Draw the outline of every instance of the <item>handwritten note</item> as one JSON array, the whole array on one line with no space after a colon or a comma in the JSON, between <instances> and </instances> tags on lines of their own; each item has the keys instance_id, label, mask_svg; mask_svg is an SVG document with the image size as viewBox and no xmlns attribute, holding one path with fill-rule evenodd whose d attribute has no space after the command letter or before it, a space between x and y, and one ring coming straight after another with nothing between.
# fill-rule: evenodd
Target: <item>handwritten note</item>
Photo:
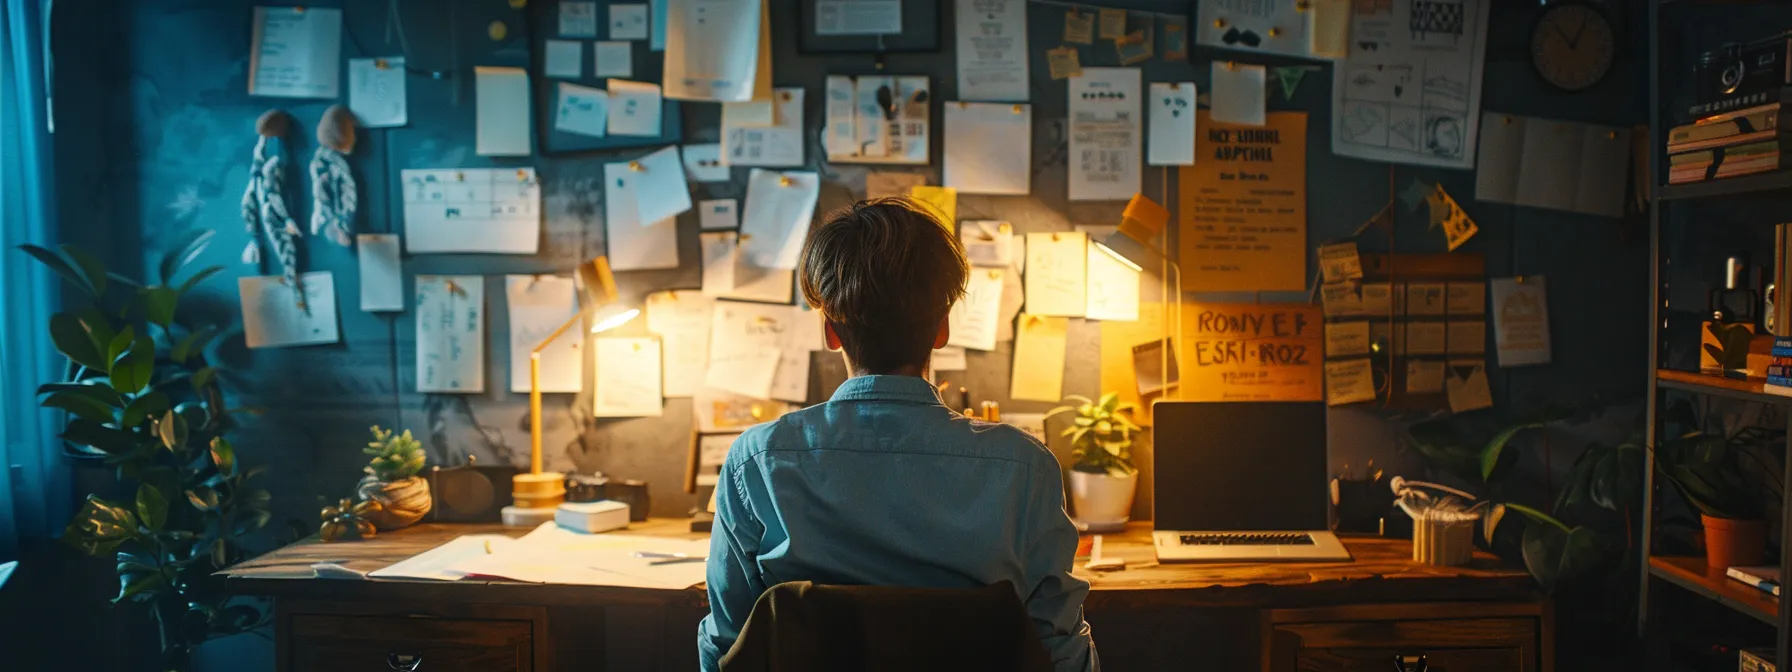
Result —
<instances>
[{"instance_id":1,"label":"handwritten note","mask_svg":"<svg viewBox=\"0 0 1792 672\"><path fill-rule=\"evenodd\" d=\"M297 98L337 98L339 85L341 10L326 8L282 7L258 7L254 9L248 89L249 95Z\"/></svg>"},{"instance_id":2,"label":"handwritten note","mask_svg":"<svg viewBox=\"0 0 1792 672\"><path fill-rule=\"evenodd\" d=\"M484 366L485 338L483 280L481 276L444 276L418 275L416 279L416 333L415 338L417 391L425 393L472 393L484 391Z\"/></svg>"},{"instance_id":3,"label":"handwritten note","mask_svg":"<svg viewBox=\"0 0 1792 672\"><path fill-rule=\"evenodd\" d=\"M703 383L706 373L715 300L698 292L682 291L664 291L649 294L645 302L645 320L647 331L659 336L662 344L662 377L664 397L691 397Z\"/></svg>"},{"instance_id":4,"label":"handwritten note","mask_svg":"<svg viewBox=\"0 0 1792 672\"><path fill-rule=\"evenodd\" d=\"M1062 399L1068 328L1068 318L1021 314L1018 322L1011 381L1010 399L1053 402Z\"/></svg>"},{"instance_id":5,"label":"handwritten note","mask_svg":"<svg viewBox=\"0 0 1792 672\"><path fill-rule=\"evenodd\" d=\"M705 385L756 398L769 398L775 390L788 393L794 382L786 378L782 386L777 385L784 352L790 350L795 329L793 306L722 301L715 304L710 341L710 363ZM804 364L802 373L803 385L807 384L807 368ZM784 369L787 378L796 372Z\"/></svg>"},{"instance_id":6,"label":"handwritten note","mask_svg":"<svg viewBox=\"0 0 1792 672\"><path fill-rule=\"evenodd\" d=\"M329 272L311 272L300 275L303 294L303 308L298 293L279 276L253 276L237 278L246 345L250 348L278 347L333 343L340 339L334 294L333 275Z\"/></svg>"},{"instance_id":7,"label":"handwritten note","mask_svg":"<svg viewBox=\"0 0 1792 672\"><path fill-rule=\"evenodd\" d=\"M361 309L368 312L403 311L405 307L399 236L391 234L358 234L356 238L361 290Z\"/></svg>"},{"instance_id":8,"label":"handwritten note","mask_svg":"<svg viewBox=\"0 0 1792 672\"><path fill-rule=\"evenodd\" d=\"M413 254L462 252L479 253L535 254L538 250L540 237L540 192L533 168L511 169L471 169L403 170L405 243L407 251Z\"/></svg>"},{"instance_id":9,"label":"handwritten note","mask_svg":"<svg viewBox=\"0 0 1792 672\"><path fill-rule=\"evenodd\" d=\"M948 317L950 335L948 344L971 349L989 351L994 350L997 337L1005 270L1001 269L973 269L969 276L965 297L953 306Z\"/></svg>"},{"instance_id":10,"label":"handwritten note","mask_svg":"<svg viewBox=\"0 0 1792 672\"><path fill-rule=\"evenodd\" d=\"M1325 328L1325 354L1327 358L1366 355L1370 353L1370 323L1362 321L1326 323Z\"/></svg>"},{"instance_id":11,"label":"handwritten note","mask_svg":"<svg viewBox=\"0 0 1792 672\"><path fill-rule=\"evenodd\" d=\"M668 146L628 164L630 169L624 177L625 184L621 187L632 190L637 212L636 219L645 226L689 211L692 207L690 192L677 147Z\"/></svg>"},{"instance_id":12,"label":"handwritten note","mask_svg":"<svg viewBox=\"0 0 1792 672\"><path fill-rule=\"evenodd\" d=\"M656 84L614 79L608 79L607 84L610 100L608 109L607 132L616 135L653 137L661 135L662 111L663 103L660 86Z\"/></svg>"},{"instance_id":13,"label":"handwritten note","mask_svg":"<svg viewBox=\"0 0 1792 672\"><path fill-rule=\"evenodd\" d=\"M1376 388L1374 383L1372 363L1366 357L1326 362L1324 368L1327 404L1333 406L1372 401L1376 399Z\"/></svg>"},{"instance_id":14,"label":"handwritten note","mask_svg":"<svg viewBox=\"0 0 1792 672\"><path fill-rule=\"evenodd\" d=\"M1087 308L1086 268L1087 264L1087 236L1080 233L1029 233L1026 237L1026 306L1030 314L1040 315L1082 317Z\"/></svg>"},{"instance_id":15,"label":"handwritten note","mask_svg":"<svg viewBox=\"0 0 1792 672\"><path fill-rule=\"evenodd\" d=\"M781 350L778 366L774 376L770 396L773 399L798 403L806 402L810 383L811 351L787 346Z\"/></svg>"},{"instance_id":16,"label":"handwritten note","mask_svg":"<svg viewBox=\"0 0 1792 672\"><path fill-rule=\"evenodd\" d=\"M722 152L731 166L792 167L803 166L804 153L803 109L804 89L791 87L776 89L769 100L724 104L722 119Z\"/></svg>"},{"instance_id":17,"label":"handwritten note","mask_svg":"<svg viewBox=\"0 0 1792 672\"><path fill-rule=\"evenodd\" d=\"M1306 271L1307 239L1306 113L1280 112L1269 116L1264 127L1251 127L1222 123L1201 113L1196 153L1200 158L1193 166L1180 169L1179 247L1186 288L1191 291L1237 291L1304 290L1310 276Z\"/></svg>"},{"instance_id":18,"label":"handwritten note","mask_svg":"<svg viewBox=\"0 0 1792 672\"><path fill-rule=\"evenodd\" d=\"M1032 110L1030 104L946 103L943 183L962 193L1024 195L1030 193L1032 129Z\"/></svg>"},{"instance_id":19,"label":"handwritten note","mask_svg":"<svg viewBox=\"0 0 1792 672\"><path fill-rule=\"evenodd\" d=\"M652 338L629 338L608 337L595 339L595 356L596 378L594 386L594 417L657 417L662 414L661 365L661 342Z\"/></svg>"},{"instance_id":20,"label":"handwritten note","mask_svg":"<svg viewBox=\"0 0 1792 672\"><path fill-rule=\"evenodd\" d=\"M578 313L575 282L570 276L534 275L510 275L505 279L509 325L510 392L526 393L531 390L530 354L556 329ZM583 387L583 356L581 347L585 340L582 325L574 324L541 351L540 388L543 393L579 393Z\"/></svg>"},{"instance_id":21,"label":"handwritten note","mask_svg":"<svg viewBox=\"0 0 1792 672\"><path fill-rule=\"evenodd\" d=\"M734 199L717 199L698 202L697 208L699 212L699 228L703 231L734 230L739 228L738 200Z\"/></svg>"},{"instance_id":22,"label":"handwritten note","mask_svg":"<svg viewBox=\"0 0 1792 672\"><path fill-rule=\"evenodd\" d=\"M647 4L611 4L609 8L610 18L608 35L611 40L643 40L649 38L648 9Z\"/></svg>"},{"instance_id":23,"label":"handwritten note","mask_svg":"<svg viewBox=\"0 0 1792 672\"><path fill-rule=\"evenodd\" d=\"M1363 269L1356 242L1341 242L1318 247L1319 262L1323 281L1327 283L1335 283L1350 280L1360 280L1363 276Z\"/></svg>"},{"instance_id":24,"label":"handwritten note","mask_svg":"<svg viewBox=\"0 0 1792 672\"><path fill-rule=\"evenodd\" d=\"M747 0L728 2L674 0L668 3L664 79L668 96L675 99L720 102L750 101L755 95L762 63L769 70L769 53L766 42L770 32L763 2Z\"/></svg>"},{"instance_id":25,"label":"handwritten note","mask_svg":"<svg viewBox=\"0 0 1792 672\"><path fill-rule=\"evenodd\" d=\"M364 128L400 127L408 124L408 109L405 78L406 73L404 56L382 58L350 59L348 71L349 85L349 107Z\"/></svg>"},{"instance_id":26,"label":"handwritten note","mask_svg":"<svg viewBox=\"0 0 1792 672\"><path fill-rule=\"evenodd\" d=\"M555 116L555 130L594 137L605 137L607 133L609 109L609 94L604 90L561 81L557 86L558 101Z\"/></svg>"},{"instance_id":27,"label":"handwritten note","mask_svg":"<svg viewBox=\"0 0 1792 672\"><path fill-rule=\"evenodd\" d=\"M1434 394L1443 393L1445 388L1446 363L1442 361L1413 359L1406 359L1406 393L1411 394Z\"/></svg>"},{"instance_id":28,"label":"handwritten note","mask_svg":"<svg viewBox=\"0 0 1792 672\"><path fill-rule=\"evenodd\" d=\"M1087 298L1085 318L1095 320L1133 321L1139 319L1140 287L1141 269L1103 245L1087 245Z\"/></svg>"},{"instance_id":29,"label":"handwritten note","mask_svg":"<svg viewBox=\"0 0 1792 672\"><path fill-rule=\"evenodd\" d=\"M1315 401L1324 399L1322 318L1318 306L1285 304L1189 304L1183 306L1183 332L1188 352L1182 354L1186 398L1198 401Z\"/></svg>"}]
</instances>

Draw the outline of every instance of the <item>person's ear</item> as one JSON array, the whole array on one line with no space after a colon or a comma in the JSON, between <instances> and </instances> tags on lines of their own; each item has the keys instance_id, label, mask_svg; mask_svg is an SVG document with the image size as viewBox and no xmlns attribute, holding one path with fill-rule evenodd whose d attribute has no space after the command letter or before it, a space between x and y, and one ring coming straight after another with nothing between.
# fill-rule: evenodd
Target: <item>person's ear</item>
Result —
<instances>
[{"instance_id":1,"label":"person's ear","mask_svg":"<svg viewBox=\"0 0 1792 672\"><path fill-rule=\"evenodd\" d=\"M824 320L824 334L826 347L831 351L839 351L842 347L841 340L836 332L833 324L829 321Z\"/></svg>"},{"instance_id":2,"label":"person's ear","mask_svg":"<svg viewBox=\"0 0 1792 672\"><path fill-rule=\"evenodd\" d=\"M950 339L949 319L943 319L940 323L933 346L936 350L946 346Z\"/></svg>"}]
</instances>

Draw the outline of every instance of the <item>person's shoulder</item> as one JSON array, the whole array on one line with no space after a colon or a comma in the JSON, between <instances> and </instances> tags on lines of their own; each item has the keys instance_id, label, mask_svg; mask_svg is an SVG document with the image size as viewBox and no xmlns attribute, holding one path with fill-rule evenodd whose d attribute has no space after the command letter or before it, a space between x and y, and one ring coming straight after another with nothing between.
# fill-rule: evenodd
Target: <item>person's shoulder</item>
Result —
<instances>
[{"instance_id":1,"label":"person's shoulder","mask_svg":"<svg viewBox=\"0 0 1792 672\"><path fill-rule=\"evenodd\" d=\"M729 451L727 462L734 463L750 459L776 446L781 442L796 440L800 435L800 431L795 429L801 425L801 416L812 408L788 413L772 420L748 427L737 436Z\"/></svg>"},{"instance_id":2,"label":"person's shoulder","mask_svg":"<svg viewBox=\"0 0 1792 672\"><path fill-rule=\"evenodd\" d=\"M972 432L976 434L983 445L996 456L1005 457L1037 467L1047 467L1055 472L1059 467L1056 457L1043 442L1033 435L1007 423L993 422L973 419L969 421Z\"/></svg>"}]
</instances>

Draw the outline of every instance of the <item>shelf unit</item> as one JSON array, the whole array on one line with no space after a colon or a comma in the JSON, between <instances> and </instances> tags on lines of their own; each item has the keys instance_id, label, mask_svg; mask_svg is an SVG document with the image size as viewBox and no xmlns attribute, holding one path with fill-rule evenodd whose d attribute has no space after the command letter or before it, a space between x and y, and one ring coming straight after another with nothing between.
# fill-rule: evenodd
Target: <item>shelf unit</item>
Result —
<instances>
[{"instance_id":1,"label":"shelf unit","mask_svg":"<svg viewBox=\"0 0 1792 672\"><path fill-rule=\"evenodd\" d=\"M1718 198L1792 202L1792 169L1679 185L1666 185L1666 137L1669 129L1680 121L1677 110L1670 110L1664 87L1690 87L1685 78L1677 76L1683 63L1663 63L1664 54L1685 55L1675 48L1688 32L1681 23L1689 17L1676 15L1680 8L1704 4L1695 0L1663 0L1648 3L1650 134L1649 173L1656 187L1650 191L1650 289L1649 380L1646 413L1644 478L1641 577L1638 629L1650 650L1647 658L1652 669L1668 665L1664 633L1670 631L1672 615L1650 609L1651 590L1684 590L1774 627L1778 670L1792 669L1792 610L1778 598L1728 578L1722 568L1707 568L1702 557L1656 556L1654 532L1660 480L1655 475L1654 450L1662 426L1660 409L1666 390L1779 406L1786 409L1788 437L1792 437L1792 398L1764 392L1761 379L1736 380L1714 375L1663 368L1662 341L1665 329L1663 230L1666 208L1694 208ZM1781 510L1781 576L1792 576L1792 517L1792 511ZM1792 486L1792 459L1786 459L1782 482ZM1663 24L1663 13L1669 14L1671 23Z\"/></svg>"}]
</instances>

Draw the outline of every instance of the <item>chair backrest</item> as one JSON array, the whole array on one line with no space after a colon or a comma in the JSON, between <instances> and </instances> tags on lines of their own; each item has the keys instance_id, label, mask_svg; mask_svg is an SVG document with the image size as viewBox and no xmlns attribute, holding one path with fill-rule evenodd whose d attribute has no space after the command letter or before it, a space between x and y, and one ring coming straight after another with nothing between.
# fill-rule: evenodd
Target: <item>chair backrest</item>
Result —
<instances>
[{"instance_id":1,"label":"chair backrest","mask_svg":"<svg viewBox=\"0 0 1792 672\"><path fill-rule=\"evenodd\" d=\"M804 672L812 670L976 670L980 672L1027 672L1052 670L1050 661L1011 582L1004 581L984 587L966 589L815 585L805 581L775 585L759 597L732 649L720 660L723 672Z\"/></svg>"}]
</instances>

